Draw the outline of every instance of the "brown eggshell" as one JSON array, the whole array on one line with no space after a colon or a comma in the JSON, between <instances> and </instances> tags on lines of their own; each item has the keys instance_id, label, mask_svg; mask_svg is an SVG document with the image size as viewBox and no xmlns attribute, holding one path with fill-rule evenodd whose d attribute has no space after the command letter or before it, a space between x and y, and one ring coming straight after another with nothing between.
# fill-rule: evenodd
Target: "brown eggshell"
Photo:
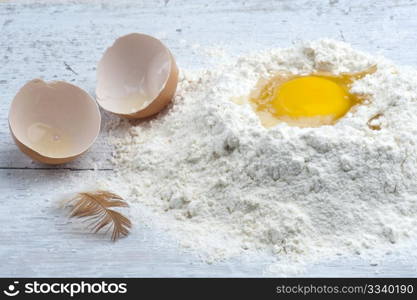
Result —
<instances>
[{"instance_id":1,"label":"brown eggshell","mask_svg":"<svg viewBox=\"0 0 417 300\"><path fill-rule=\"evenodd\" d=\"M134 119L137 118L144 118L156 114L169 104L175 93L178 80L178 70L175 60L169 50L157 39L144 34L133 33L118 38L111 47L107 49L97 66L97 82L96 93L97 101L102 108L123 117Z\"/></svg>"},{"instance_id":2,"label":"brown eggshell","mask_svg":"<svg viewBox=\"0 0 417 300\"><path fill-rule=\"evenodd\" d=\"M101 117L97 103L85 91L74 85L62 81L46 82L39 79L35 79L25 84L16 95L12 102L9 114L9 126L12 136L20 150L33 159L40 162L48 164L62 164L73 160L89 149L94 142L100 130ZM59 155L44 153L35 147L29 136L29 129L32 125L38 123L47 124L66 133L71 140L71 144L62 151Z\"/></svg>"}]
</instances>

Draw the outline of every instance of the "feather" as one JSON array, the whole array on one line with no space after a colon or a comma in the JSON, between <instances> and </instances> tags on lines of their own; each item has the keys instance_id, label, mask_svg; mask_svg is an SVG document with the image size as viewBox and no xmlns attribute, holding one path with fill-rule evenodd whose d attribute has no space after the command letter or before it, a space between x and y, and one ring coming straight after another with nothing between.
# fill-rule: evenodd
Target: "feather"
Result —
<instances>
[{"instance_id":1,"label":"feather","mask_svg":"<svg viewBox=\"0 0 417 300\"><path fill-rule=\"evenodd\" d=\"M128 207L128 204L119 196L113 193L107 191L99 190L100 191L78 193L68 201L68 205L72 206L70 217L85 219L89 224L89 226L94 233L104 230L108 231L112 230L111 240L115 241L120 238L128 235L131 227L132 227L130 220L120 213L109 208L122 207Z\"/></svg>"}]
</instances>

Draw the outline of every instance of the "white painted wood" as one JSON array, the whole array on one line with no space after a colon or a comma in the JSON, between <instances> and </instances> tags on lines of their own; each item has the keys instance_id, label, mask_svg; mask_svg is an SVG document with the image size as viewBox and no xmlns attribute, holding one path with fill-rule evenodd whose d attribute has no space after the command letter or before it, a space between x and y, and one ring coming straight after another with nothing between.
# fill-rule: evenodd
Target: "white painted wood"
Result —
<instances>
[{"instance_id":1,"label":"white painted wood","mask_svg":"<svg viewBox=\"0 0 417 300\"><path fill-rule=\"evenodd\" d=\"M305 0L207 1L134 1L0 1L0 276L262 276L269 262L268 257L245 263L242 257L210 265L203 263L193 254L186 254L171 240L162 233L139 222L130 237L112 245L103 237L86 234L64 218L61 211L55 208L56 185L64 185L70 173L81 172L67 169L112 169L107 160L112 150L106 145L106 133L102 133L97 143L83 158L62 167L50 167L33 162L18 151L9 135L7 117L10 102L17 91L26 81L38 77L48 80L60 79L74 83L94 94L96 63L105 49L118 36L132 32L143 32L160 37L170 48L176 57L180 67L193 68L210 65L214 61L198 54L205 47L224 47L236 54L260 48L289 46L293 41L326 37L344 39L360 49L380 53L401 64L417 65L416 45L417 27L417 1L402 0L390 1L367 0L359 1L346 0L314 1ZM414 258L393 256L375 267L355 257L309 266L306 276L416 276L417 262ZM67 68L67 63L76 73Z\"/></svg>"}]
</instances>

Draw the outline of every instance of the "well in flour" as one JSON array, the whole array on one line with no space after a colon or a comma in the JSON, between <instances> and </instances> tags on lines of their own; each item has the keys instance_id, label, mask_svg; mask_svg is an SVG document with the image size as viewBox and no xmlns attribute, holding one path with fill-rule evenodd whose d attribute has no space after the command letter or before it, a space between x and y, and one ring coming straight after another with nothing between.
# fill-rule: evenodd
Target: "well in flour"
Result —
<instances>
[{"instance_id":1,"label":"well in flour","mask_svg":"<svg viewBox=\"0 0 417 300\"><path fill-rule=\"evenodd\" d=\"M134 126L122 120L113 125L115 150L113 160L118 176L110 180L116 191L119 184L129 187L132 200L153 209L155 218L185 246L199 250L206 259L219 259L246 252L266 252L281 257L291 257L310 261L342 253L359 254L370 249L384 249L407 240L416 235L417 211L417 158L415 142L417 138L417 92L416 71L397 67L385 59L368 55L353 49L347 44L330 40L319 40L298 45L292 48L265 51L224 61L213 69L197 71L182 70L178 91L173 104L166 112L151 121ZM248 103L236 104L232 99L248 95L261 77L267 78L283 70L296 74L307 74L319 71L336 74L361 71L372 65L377 65L377 71L354 82L349 92L369 95L369 101L349 112L334 125L314 128L297 128L282 122L271 128L265 128ZM127 134L116 134L127 129Z\"/></svg>"}]
</instances>

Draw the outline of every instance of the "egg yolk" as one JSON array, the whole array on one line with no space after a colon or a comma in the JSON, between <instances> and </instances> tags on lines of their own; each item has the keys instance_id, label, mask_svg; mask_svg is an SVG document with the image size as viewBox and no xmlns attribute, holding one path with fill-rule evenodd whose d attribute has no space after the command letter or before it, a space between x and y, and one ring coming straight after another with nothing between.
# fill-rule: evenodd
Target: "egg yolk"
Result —
<instances>
[{"instance_id":1,"label":"egg yolk","mask_svg":"<svg viewBox=\"0 0 417 300\"><path fill-rule=\"evenodd\" d=\"M283 116L293 118L306 118L320 116L326 116L332 119L336 119L344 115L352 107L352 102L346 90L338 84L328 79L315 76L305 76L287 81L275 90L271 104L274 111L274 115L278 117Z\"/></svg>"},{"instance_id":2,"label":"egg yolk","mask_svg":"<svg viewBox=\"0 0 417 300\"><path fill-rule=\"evenodd\" d=\"M283 75L277 75L265 83L265 81L259 83L257 88L251 96L250 100L263 125L269 127L276 125L279 121L284 121L292 125L303 127L313 127L334 124L338 119L342 117L355 105L364 101L364 95L353 94L349 92L350 86L354 81L363 78L363 77L376 71L376 66L373 66L361 72L336 75L325 73L318 73L305 76Z\"/></svg>"}]
</instances>

